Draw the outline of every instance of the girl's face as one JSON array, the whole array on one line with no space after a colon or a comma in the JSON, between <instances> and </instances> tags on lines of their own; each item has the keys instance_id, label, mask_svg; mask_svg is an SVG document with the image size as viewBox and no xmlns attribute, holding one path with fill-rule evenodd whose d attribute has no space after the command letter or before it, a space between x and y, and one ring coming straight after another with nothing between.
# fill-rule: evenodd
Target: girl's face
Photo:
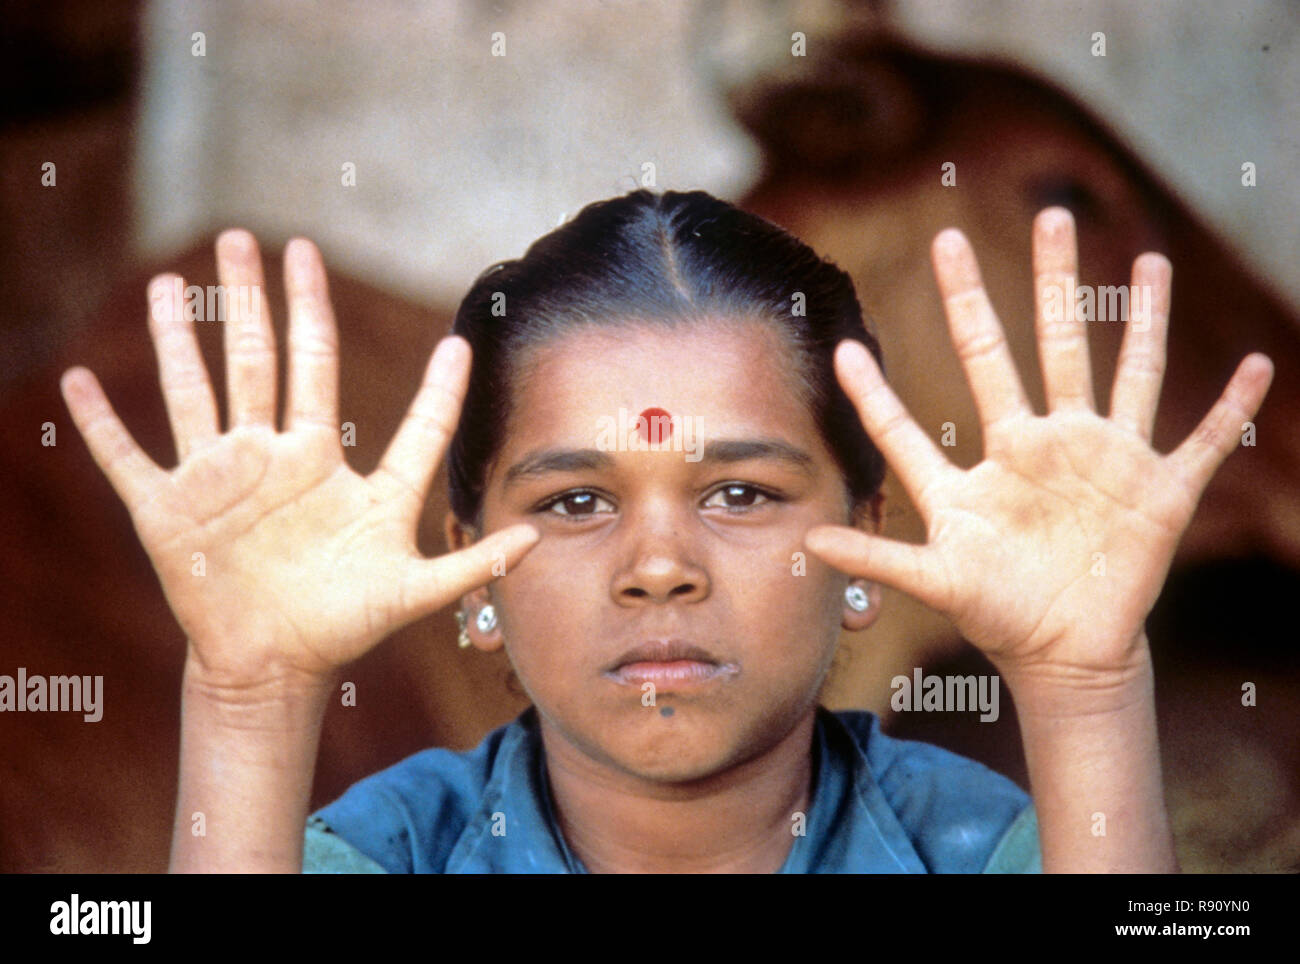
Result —
<instances>
[{"instance_id":1,"label":"girl's face","mask_svg":"<svg viewBox=\"0 0 1300 964\"><path fill-rule=\"evenodd\" d=\"M546 739L560 739L594 763L646 780L680 782L716 774L775 747L813 708L832 659L842 624L861 629L879 612L879 592L872 586L869 612L857 617L843 605L849 578L819 562L801 543L813 524L848 522L847 496L838 470L782 361L789 356L776 333L759 323L731 322L666 329L643 326L572 332L534 351L516 392L504 445L489 472L483 504L485 532L528 521L542 538L519 564L490 587L469 596L471 613L491 599L499 619L493 634L471 633L481 646L505 645L518 678L538 709ZM631 450L636 416L648 409L661 409L677 419L673 438L651 436L657 450ZM695 650L688 654L653 647L666 644Z\"/></svg>"}]
</instances>

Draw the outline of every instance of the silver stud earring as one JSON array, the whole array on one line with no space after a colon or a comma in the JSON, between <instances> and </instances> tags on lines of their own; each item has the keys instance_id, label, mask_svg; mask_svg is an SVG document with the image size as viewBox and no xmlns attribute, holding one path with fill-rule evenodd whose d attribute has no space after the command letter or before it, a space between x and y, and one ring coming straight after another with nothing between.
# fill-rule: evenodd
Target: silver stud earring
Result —
<instances>
[{"instance_id":1,"label":"silver stud earring","mask_svg":"<svg viewBox=\"0 0 1300 964\"><path fill-rule=\"evenodd\" d=\"M857 612L863 612L867 610L870 604L869 597L865 589L857 585L849 585L845 591L845 599L848 606Z\"/></svg>"},{"instance_id":2,"label":"silver stud earring","mask_svg":"<svg viewBox=\"0 0 1300 964\"><path fill-rule=\"evenodd\" d=\"M493 606L489 604L484 606L479 612L476 617L476 626L481 633L486 634L495 629L497 622L495 611Z\"/></svg>"}]
</instances>

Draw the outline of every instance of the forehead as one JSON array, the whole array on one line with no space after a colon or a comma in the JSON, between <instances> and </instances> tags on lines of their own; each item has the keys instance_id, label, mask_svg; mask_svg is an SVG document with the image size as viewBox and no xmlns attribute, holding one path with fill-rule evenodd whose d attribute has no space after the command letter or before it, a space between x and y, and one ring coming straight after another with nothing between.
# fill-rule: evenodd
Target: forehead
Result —
<instances>
[{"instance_id":1,"label":"forehead","mask_svg":"<svg viewBox=\"0 0 1300 964\"><path fill-rule=\"evenodd\" d=\"M506 443L508 448L534 445L543 437L587 445L601 416L616 417L621 408L632 418L651 407L700 420L708 436L751 434L759 428L795 437L812 446L813 418L800 396L788 346L768 324L729 320L722 322L691 322L672 327L629 323L610 328L579 328L531 350L519 375Z\"/></svg>"}]
</instances>

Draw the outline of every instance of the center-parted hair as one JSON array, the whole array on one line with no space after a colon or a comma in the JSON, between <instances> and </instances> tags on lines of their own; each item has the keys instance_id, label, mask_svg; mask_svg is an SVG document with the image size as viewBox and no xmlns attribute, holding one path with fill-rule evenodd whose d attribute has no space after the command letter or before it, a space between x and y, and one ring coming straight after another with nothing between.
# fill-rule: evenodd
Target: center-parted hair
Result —
<instances>
[{"instance_id":1,"label":"center-parted hair","mask_svg":"<svg viewBox=\"0 0 1300 964\"><path fill-rule=\"evenodd\" d=\"M473 359L467 392L448 458L450 505L458 520L481 532L481 512L487 473L503 444L516 385L529 351L579 328L613 328L629 324L675 326L721 319L762 322L775 328L789 347L789 372L840 470L851 506L867 502L879 489L885 473L885 461L863 429L853 405L838 384L833 369L834 347L845 338L860 341L881 362L879 343L866 327L850 276L782 228L701 191L653 193L644 189L588 205L569 221L534 242L521 258L496 263L480 274L459 306L451 329L471 344Z\"/></svg>"}]
</instances>

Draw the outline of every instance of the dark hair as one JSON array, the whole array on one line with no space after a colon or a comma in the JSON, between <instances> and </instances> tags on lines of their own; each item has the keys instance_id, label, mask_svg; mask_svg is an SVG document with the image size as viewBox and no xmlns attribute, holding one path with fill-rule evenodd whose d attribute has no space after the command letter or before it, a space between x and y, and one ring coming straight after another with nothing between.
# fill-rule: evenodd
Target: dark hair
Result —
<instances>
[{"instance_id":1,"label":"dark hair","mask_svg":"<svg viewBox=\"0 0 1300 964\"><path fill-rule=\"evenodd\" d=\"M478 277L458 308L451 331L466 338L474 351L471 373L459 423L449 450L450 506L459 521L481 531L482 502L489 465L499 452L510 413L513 387L526 351L578 327L608 327L630 323L675 325L711 316L759 320L774 326L789 343L801 394L843 475L851 507L867 501L879 490L886 469L883 458L864 431L853 406L835 379L832 360L836 345L845 338L861 341L881 362L879 344L866 327L850 276L780 227L701 191L653 193L643 189L586 206L572 219L534 242L522 258L493 264Z\"/></svg>"}]
</instances>

